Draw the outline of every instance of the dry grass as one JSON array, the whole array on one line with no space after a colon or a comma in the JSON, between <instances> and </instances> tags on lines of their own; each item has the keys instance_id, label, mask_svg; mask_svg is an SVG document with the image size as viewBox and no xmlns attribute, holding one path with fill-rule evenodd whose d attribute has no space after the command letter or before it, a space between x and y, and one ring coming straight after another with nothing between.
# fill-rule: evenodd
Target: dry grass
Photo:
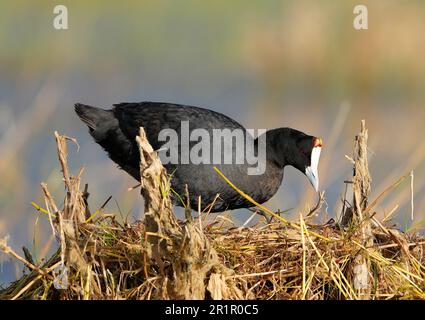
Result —
<instances>
[{"instance_id":1,"label":"dry grass","mask_svg":"<svg viewBox=\"0 0 425 320\"><path fill-rule=\"evenodd\" d=\"M297 221L288 221L262 205L257 206L263 213L275 217L271 224L260 222L251 227L238 227L226 213L216 215L199 211L197 217L179 221L174 217L169 197L170 191L168 176L141 131L138 141L141 153L142 194L145 199L145 220L132 224L118 222L114 214L105 214L103 206L92 214L88 207L88 191L80 186L82 170L72 177L68 170L66 145L69 138L56 134L59 158L62 168L66 193L63 205L59 207L50 194L47 185L42 184L46 205L35 205L37 210L46 213L59 244L58 252L42 264L35 264L28 252L23 257L8 246L5 240L0 241L0 249L24 263L29 272L0 293L0 299L387 299L425 299L425 239L415 234L404 233L388 226L389 217L382 221L377 220L373 209L383 196L387 195L397 184L390 185L375 201L366 201L368 194L354 196L353 202L343 199L353 218L346 220L343 227L332 221L322 225L314 225L310 220L321 206L315 207L311 215L300 215ZM363 273L367 290L355 281ZM355 174L352 183L364 187L365 179L356 182ZM362 160L353 157L354 166ZM245 197L242 191L233 186Z\"/></svg>"}]
</instances>

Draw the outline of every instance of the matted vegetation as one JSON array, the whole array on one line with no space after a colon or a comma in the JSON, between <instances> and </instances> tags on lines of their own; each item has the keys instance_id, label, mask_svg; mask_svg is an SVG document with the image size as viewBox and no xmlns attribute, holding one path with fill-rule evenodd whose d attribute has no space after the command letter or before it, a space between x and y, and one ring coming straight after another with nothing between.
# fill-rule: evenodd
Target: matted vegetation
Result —
<instances>
[{"instance_id":1,"label":"matted vegetation","mask_svg":"<svg viewBox=\"0 0 425 320\"><path fill-rule=\"evenodd\" d=\"M332 221L322 225L312 224L311 219L320 208L320 203L307 214L291 222L265 207L258 204L258 211L273 218L269 224L265 221L249 227L236 225L228 213L213 214L206 210L193 217L188 209L185 221L177 221L172 210L169 179L159 159L147 141L143 129L138 139L141 156L141 192L145 200L145 219L135 224L119 223L113 214L105 213L104 206L93 213L88 209L88 191L80 186L82 169L74 176L70 175L67 162L67 137L56 134L59 158L62 168L66 193L61 207L50 194L47 185L42 184L46 208L36 205L37 210L46 213L59 244L56 254L40 265L36 265L27 251L24 258L7 245L5 240L0 240L0 249L25 264L30 272L0 292L0 299L425 299L425 238L388 227L388 217L381 221L376 220L374 209L378 202L399 183L389 186L376 200L369 202L370 187L366 153L367 133L363 121L361 133L357 136L352 160L354 167L353 180L348 182L353 185L353 200L345 199L344 218L339 224ZM245 197L250 198L234 186Z\"/></svg>"}]
</instances>

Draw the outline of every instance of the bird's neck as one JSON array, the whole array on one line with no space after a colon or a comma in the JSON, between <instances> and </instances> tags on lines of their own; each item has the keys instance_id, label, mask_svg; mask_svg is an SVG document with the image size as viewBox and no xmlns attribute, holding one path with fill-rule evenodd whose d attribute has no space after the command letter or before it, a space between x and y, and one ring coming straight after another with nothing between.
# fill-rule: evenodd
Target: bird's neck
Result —
<instances>
[{"instance_id":1,"label":"bird's neck","mask_svg":"<svg viewBox=\"0 0 425 320\"><path fill-rule=\"evenodd\" d=\"M290 148L290 144L288 141L288 135L285 128L283 129L276 129L270 130L255 139L255 149L257 153L260 152L265 149L266 155L267 165L276 168L271 168L274 170L277 168L283 170L288 163L285 156L288 152Z\"/></svg>"}]
</instances>

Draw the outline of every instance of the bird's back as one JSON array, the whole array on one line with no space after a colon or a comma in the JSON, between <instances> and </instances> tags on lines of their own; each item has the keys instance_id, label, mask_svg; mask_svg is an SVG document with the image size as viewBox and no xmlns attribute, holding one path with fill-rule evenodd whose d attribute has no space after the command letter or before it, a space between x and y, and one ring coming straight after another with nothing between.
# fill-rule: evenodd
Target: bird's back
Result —
<instances>
[{"instance_id":1,"label":"bird's back","mask_svg":"<svg viewBox=\"0 0 425 320\"><path fill-rule=\"evenodd\" d=\"M226 183L214 170L214 166L220 169L234 184L244 188L246 192L254 194L259 202L264 202L274 194L279 186L282 178L282 172L268 172L269 176L247 176L248 164L221 164L217 163L185 164L181 162L182 145L181 141L185 123L189 126L189 135L196 129L203 129L210 137L214 137L214 130L220 130L227 129L232 131L236 129L243 133L243 138L252 142L253 138L238 122L220 113L197 107L174 104L154 102L144 102L140 103L123 103L115 105L112 111L101 111L110 112L114 119L109 122L110 130L105 133L103 141L95 138L98 143L107 151L111 159L136 179L140 180L139 165L139 154L135 139L141 126L145 129L148 140L154 149L159 150L165 143L158 138L162 130L171 129L177 133L179 138L176 145L179 149L179 163L164 163L167 170L172 176L172 187L179 194L183 196L185 192L185 185L188 185L191 205L197 207L198 198L200 195L203 208L212 202L217 194L220 194L220 198L216 200L213 211L252 206ZM189 141L189 150L199 142L197 141ZM232 159L236 159L236 148L231 149ZM210 141L211 158L213 153L214 141Z\"/></svg>"},{"instance_id":2,"label":"bird's back","mask_svg":"<svg viewBox=\"0 0 425 320\"><path fill-rule=\"evenodd\" d=\"M211 132L214 129L240 129L245 130L244 127L234 120L220 113L207 109L191 106L157 102L142 102L140 103L122 103L114 105L113 111L116 117L120 121L120 126L126 135L130 137L137 135L140 127L144 127L147 132L149 140L154 148L158 148L161 146L156 144L158 135L162 129L172 129L178 132L181 130L181 125L183 121L190 121L190 130L201 128Z\"/></svg>"}]
</instances>

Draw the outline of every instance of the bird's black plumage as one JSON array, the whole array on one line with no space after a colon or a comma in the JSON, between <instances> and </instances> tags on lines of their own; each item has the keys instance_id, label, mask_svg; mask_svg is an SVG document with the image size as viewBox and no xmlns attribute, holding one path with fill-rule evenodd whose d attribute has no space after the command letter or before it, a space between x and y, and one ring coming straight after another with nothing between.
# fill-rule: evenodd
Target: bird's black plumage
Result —
<instances>
[{"instance_id":1,"label":"bird's black plumage","mask_svg":"<svg viewBox=\"0 0 425 320\"><path fill-rule=\"evenodd\" d=\"M310 165L312 149L316 138L290 128L281 128L266 131L266 171L260 175L248 175L247 170L249 166L247 163L241 164L165 164L166 169L172 176L172 187L179 194L183 196L185 192L185 185L188 185L191 207L198 208L199 195L201 199L201 207L203 208L212 203L218 193L219 197L211 211L218 211L254 206L248 201L242 197L213 170L214 165L237 186L260 204L268 200L277 192L283 178L283 170L286 165L291 165L305 173L305 169ZM202 108L167 103L147 102L140 103L123 103L114 105L111 110L106 110L81 104L75 104L75 110L80 118L89 128L90 133L98 144L102 146L112 160L137 180L140 180L139 163L139 151L135 140L141 126L145 129L148 140L154 149L159 150L164 143L157 138L162 129L172 129L179 133L183 121L189 121L190 133L195 129L204 129L213 136L213 129L239 129L244 133L244 137L256 146L258 140L253 138L239 123L220 113ZM176 196L173 200L176 205L182 205ZM190 141L190 148L198 142ZM234 148L232 152L235 160L236 154Z\"/></svg>"}]
</instances>

